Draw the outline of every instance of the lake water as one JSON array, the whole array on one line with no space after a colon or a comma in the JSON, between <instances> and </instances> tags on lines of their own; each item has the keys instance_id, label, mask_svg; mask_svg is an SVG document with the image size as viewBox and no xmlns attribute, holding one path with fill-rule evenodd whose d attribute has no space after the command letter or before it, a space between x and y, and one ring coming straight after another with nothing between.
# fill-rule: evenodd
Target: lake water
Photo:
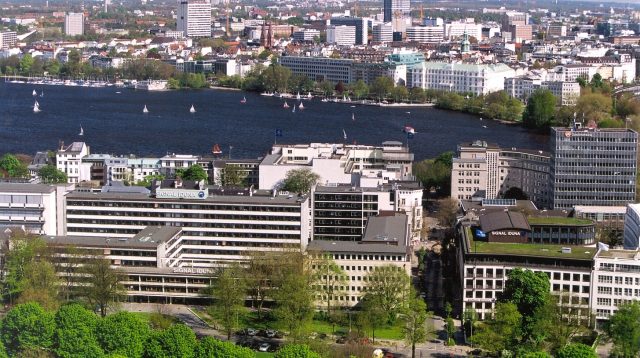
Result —
<instances>
[{"instance_id":1,"label":"lake water","mask_svg":"<svg viewBox=\"0 0 640 358\"><path fill-rule=\"evenodd\" d=\"M281 129L283 136L276 139L281 143L343 142L343 129L347 134L347 143L370 144L377 145L387 140L407 141L402 129L406 125L414 127L417 133L408 143L418 160L435 156L444 151L455 151L458 143L480 139L506 147L547 150L548 137L530 132L518 126L510 126L487 120L481 121L475 116L430 108L384 108L321 102L317 99L304 102L304 111L282 108L285 100L235 91L215 90L151 92L111 87L101 88L50 86L4 83L0 84L0 152L10 152L32 154L39 150L55 149L59 142L85 141L91 148L92 153L133 154L140 156L161 156L167 153L194 154L210 154L211 147L218 143L226 156L232 146L231 155L235 158L256 158L267 153L274 141L274 129ZM34 98L31 93L35 88L39 94L43 90L45 95L36 97L42 111L33 114ZM145 104L149 111L148 115L141 113ZM192 103L197 113L188 113ZM81 125L85 136L77 136ZM245 104L240 104L244 95L247 100ZM294 100L288 99L289 106L294 104Z\"/></svg>"}]
</instances>

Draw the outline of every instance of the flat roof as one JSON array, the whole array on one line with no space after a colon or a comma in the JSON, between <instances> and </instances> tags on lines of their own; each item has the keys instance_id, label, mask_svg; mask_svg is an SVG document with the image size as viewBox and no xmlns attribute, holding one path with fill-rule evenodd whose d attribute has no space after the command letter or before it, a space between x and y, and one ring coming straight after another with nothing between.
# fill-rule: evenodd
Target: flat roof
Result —
<instances>
[{"instance_id":1,"label":"flat roof","mask_svg":"<svg viewBox=\"0 0 640 358\"><path fill-rule=\"evenodd\" d=\"M2 182L0 185L0 193L42 193L40 194L55 192L55 186L53 185L40 184L18 183L10 183Z\"/></svg>"},{"instance_id":2,"label":"flat roof","mask_svg":"<svg viewBox=\"0 0 640 358\"><path fill-rule=\"evenodd\" d=\"M480 216L480 225L483 231L487 233L498 230L513 229L532 231L525 217L522 213L510 211L493 211Z\"/></svg>"},{"instance_id":3,"label":"flat roof","mask_svg":"<svg viewBox=\"0 0 640 358\"><path fill-rule=\"evenodd\" d=\"M604 213L625 214L627 210L627 206L574 206L574 211L582 213ZM640 207L640 204L629 204L629 206L636 206Z\"/></svg>"},{"instance_id":4,"label":"flat roof","mask_svg":"<svg viewBox=\"0 0 640 358\"><path fill-rule=\"evenodd\" d=\"M368 219L362 241L375 243L376 242L385 243L389 242L399 245L404 245L405 238L407 237L407 216L404 214L397 213L392 216L373 216Z\"/></svg>"},{"instance_id":5,"label":"flat roof","mask_svg":"<svg viewBox=\"0 0 640 358\"><path fill-rule=\"evenodd\" d=\"M553 216L529 216L527 219L530 225L555 225L578 226L583 226L592 225L595 223L591 220L587 219L583 219L571 217Z\"/></svg>"},{"instance_id":6,"label":"flat roof","mask_svg":"<svg viewBox=\"0 0 640 358\"><path fill-rule=\"evenodd\" d=\"M386 254L406 254L406 246L402 245L385 244L356 242L352 241L340 241L318 240L314 240L309 243L307 250L310 251L318 251L334 253L368 253L375 254L379 253Z\"/></svg>"},{"instance_id":7,"label":"flat roof","mask_svg":"<svg viewBox=\"0 0 640 358\"><path fill-rule=\"evenodd\" d=\"M640 260L640 251L636 250L599 250L597 257L619 259L636 260Z\"/></svg>"},{"instance_id":8,"label":"flat roof","mask_svg":"<svg viewBox=\"0 0 640 358\"><path fill-rule=\"evenodd\" d=\"M148 195L137 193L91 193L74 191L65 196L69 199L92 200L112 200L133 201L156 202L207 203L222 203L263 204L276 204L280 205L293 204L299 205L307 199L307 194L300 197L296 195L291 195L287 196L281 195L272 196L262 191L255 191L252 196L242 195L230 196L232 195L211 195L204 199L159 199Z\"/></svg>"}]
</instances>

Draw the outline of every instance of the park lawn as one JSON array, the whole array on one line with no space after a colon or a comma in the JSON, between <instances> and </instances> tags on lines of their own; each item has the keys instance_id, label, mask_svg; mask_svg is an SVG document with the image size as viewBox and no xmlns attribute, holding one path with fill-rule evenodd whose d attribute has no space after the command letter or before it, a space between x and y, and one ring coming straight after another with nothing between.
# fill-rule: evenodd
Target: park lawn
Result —
<instances>
[{"instance_id":1,"label":"park lawn","mask_svg":"<svg viewBox=\"0 0 640 358\"><path fill-rule=\"evenodd\" d=\"M255 352L255 354L256 358L269 358L274 356L274 354L269 352Z\"/></svg>"},{"instance_id":2,"label":"park lawn","mask_svg":"<svg viewBox=\"0 0 640 358\"><path fill-rule=\"evenodd\" d=\"M152 325L151 318L155 313L151 312L131 312L131 314L132 314L138 318L143 322L150 326ZM164 314L163 317L174 323L178 322L177 318L173 316Z\"/></svg>"}]
</instances>

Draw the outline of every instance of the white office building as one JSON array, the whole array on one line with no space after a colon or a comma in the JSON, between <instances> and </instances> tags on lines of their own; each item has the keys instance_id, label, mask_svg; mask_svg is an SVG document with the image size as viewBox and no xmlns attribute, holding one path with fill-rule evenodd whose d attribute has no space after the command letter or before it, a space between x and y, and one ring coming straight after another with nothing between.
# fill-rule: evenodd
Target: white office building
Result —
<instances>
[{"instance_id":1,"label":"white office building","mask_svg":"<svg viewBox=\"0 0 640 358\"><path fill-rule=\"evenodd\" d=\"M70 36L84 35L84 13L67 13L65 17L65 21L64 26L65 35Z\"/></svg>"},{"instance_id":2,"label":"white office building","mask_svg":"<svg viewBox=\"0 0 640 358\"><path fill-rule=\"evenodd\" d=\"M393 42L393 28L391 23L380 23L382 24L377 24L373 26L372 31L372 38L373 42L382 43Z\"/></svg>"},{"instance_id":3,"label":"white office building","mask_svg":"<svg viewBox=\"0 0 640 358\"><path fill-rule=\"evenodd\" d=\"M412 167L414 156L402 142L388 141L379 146L335 144L329 143L317 143L293 145L274 145L270 154L266 155L259 166L259 188L263 190L271 190L278 187L283 179L290 170L307 168L320 176L319 184L345 184L360 187L373 187L395 181L413 180Z\"/></svg>"},{"instance_id":4,"label":"white office building","mask_svg":"<svg viewBox=\"0 0 640 358\"><path fill-rule=\"evenodd\" d=\"M482 24L476 24L473 22L452 22L444 24L444 37L449 40L453 40L461 38L465 33L469 36L475 38L479 40L482 39Z\"/></svg>"},{"instance_id":5,"label":"white office building","mask_svg":"<svg viewBox=\"0 0 640 358\"><path fill-rule=\"evenodd\" d=\"M293 74L304 75L311 79L319 82L325 80L335 83L340 82L347 84L351 82L352 76L352 66L355 60L349 59L337 59L325 57L290 56L281 56L279 60L281 65L290 69Z\"/></svg>"},{"instance_id":6,"label":"white office building","mask_svg":"<svg viewBox=\"0 0 640 358\"><path fill-rule=\"evenodd\" d=\"M0 32L0 50L7 50L15 46L17 42L17 33L14 31L6 31L4 32Z\"/></svg>"},{"instance_id":7,"label":"white office building","mask_svg":"<svg viewBox=\"0 0 640 358\"><path fill-rule=\"evenodd\" d=\"M327 43L332 44L343 46L351 46L355 45L356 41L356 28L352 26L340 25L331 25L327 27L326 31L327 35Z\"/></svg>"},{"instance_id":8,"label":"white office building","mask_svg":"<svg viewBox=\"0 0 640 358\"><path fill-rule=\"evenodd\" d=\"M444 28L441 26L410 26L412 27L407 27L406 31L407 41L412 41L422 43L438 43L442 41L444 36Z\"/></svg>"},{"instance_id":9,"label":"white office building","mask_svg":"<svg viewBox=\"0 0 640 358\"><path fill-rule=\"evenodd\" d=\"M640 300L640 252L636 250L610 250L601 248L594 258L593 272L592 277L592 310L595 314L596 320L606 320L617 311L619 306L628 302Z\"/></svg>"},{"instance_id":10,"label":"white office building","mask_svg":"<svg viewBox=\"0 0 640 358\"><path fill-rule=\"evenodd\" d=\"M182 0L178 2L177 21L177 31L181 31L188 37L210 37L211 35L212 20L211 15L211 3L205 0Z\"/></svg>"},{"instance_id":11,"label":"white office building","mask_svg":"<svg viewBox=\"0 0 640 358\"><path fill-rule=\"evenodd\" d=\"M315 39L320 37L320 31L315 29L304 29L299 31L295 31L293 34L293 39L298 42L311 42L315 41Z\"/></svg>"},{"instance_id":12,"label":"white office building","mask_svg":"<svg viewBox=\"0 0 640 358\"><path fill-rule=\"evenodd\" d=\"M485 95L489 93L504 90L504 78L515 77L515 70L504 64L468 64L441 62L425 62L423 66L414 68L411 72L412 80L415 86L419 86L425 89L432 89L450 92L468 93L472 93L476 95Z\"/></svg>"},{"instance_id":13,"label":"white office building","mask_svg":"<svg viewBox=\"0 0 640 358\"><path fill-rule=\"evenodd\" d=\"M0 230L7 228L20 228L27 232L40 235L61 235L65 234L64 215L64 196L73 189L74 185L50 185L15 183L0 183Z\"/></svg>"},{"instance_id":14,"label":"white office building","mask_svg":"<svg viewBox=\"0 0 640 358\"><path fill-rule=\"evenodd\" d=\"M73 142L72 144L65 147L63 143L60 148L56 153L56 167L67 175L68 179L68 183L78 183L92 180L91 179L91 164L82 162L82 158L89 154L89 147L83 142Z\"/></svg>"}]
</instances>

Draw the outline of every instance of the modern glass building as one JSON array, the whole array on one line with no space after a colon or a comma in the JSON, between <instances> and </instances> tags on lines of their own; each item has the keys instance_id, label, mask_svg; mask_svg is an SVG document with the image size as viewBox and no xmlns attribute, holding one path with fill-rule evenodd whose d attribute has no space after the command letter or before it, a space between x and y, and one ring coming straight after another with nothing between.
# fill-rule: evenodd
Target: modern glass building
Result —
<instances>
[{"instance_id":1,"label":"modern glass building","mask_svg":"<svg viewBox=\"0 0 640 358\"><path fill-rule=\"evenodd\" d=\"M589 128L567 128L557 127L551 128L551 180L553 189L552 204L554 209L570 209L576 205L593 206L623 206L634 201L635 195L638 132L633 130L621 128L611 129L599 129L594 126Z\"/></svg>"}]
</instances>

